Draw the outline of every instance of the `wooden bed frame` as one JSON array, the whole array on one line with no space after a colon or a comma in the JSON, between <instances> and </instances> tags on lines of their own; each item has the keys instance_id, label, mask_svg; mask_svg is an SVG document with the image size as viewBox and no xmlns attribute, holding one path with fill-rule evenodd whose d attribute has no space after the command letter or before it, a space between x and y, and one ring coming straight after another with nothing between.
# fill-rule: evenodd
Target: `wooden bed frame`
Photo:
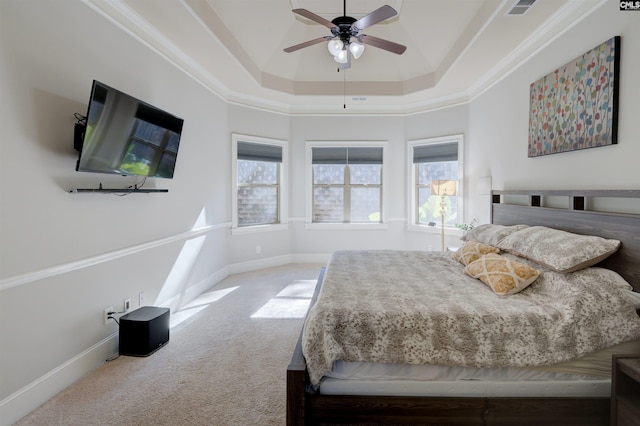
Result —
<instances>
[{"instance_id":1,"label":"wooden bed frame","mask_svg":"<svg viewBox=\"0 0 640 426\"><path fill-rule=\"evenodd\" d=\"M608 425L610 414L610 398L535 397L426 397L325 395L309 392L309 379L302 350L300 336L287 371L287 425L378 424L445 425ZM594 235L621 240L622 244L619 251L598 265L617 271L640 293L640 214L599 212L587 209L587 205L593 198L640 198L640 191L632 190L612 191L608 190L582 191L549 190L545 191L492 191L491 223L506 225L523 224L546 226L579 234ZM559 196L567 199L567 208L554 208L545 206L546 199L556 201ZM312 304L316 301L324 273L322 269Z\"/></svg>"}]
</instances>

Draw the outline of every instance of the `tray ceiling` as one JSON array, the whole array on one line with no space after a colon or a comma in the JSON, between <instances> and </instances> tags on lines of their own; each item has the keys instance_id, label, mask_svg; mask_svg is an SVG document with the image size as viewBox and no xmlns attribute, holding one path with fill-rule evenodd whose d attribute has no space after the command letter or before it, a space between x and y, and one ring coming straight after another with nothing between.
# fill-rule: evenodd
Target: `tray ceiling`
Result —
<instances>
[{"instance_id":1,"label":"tray ceiling","mask_svg":"<svg viewBox=\"0 0 640 426\"><path fill-rule=\"evenodd\" d=\"M338 112L405 113L425 110L468 101L605 1L604 0L347 0L347 15L358 19L386 3L398 11L398 16L365 29L364 33L406 45L408 50L401 56L368 45L360 59L353 60L351 69L339 72L324 42L289 54L282 51L286 47L330 34L329 29L293 13L291 9L304 8L329 20L343 15L343 2L338 0L150 0L83 0L90 6L156 50L204 85L230 102L289 113L333 113ZM518 5L532 3L527 9Z\"/></svg>"}]
</instances>

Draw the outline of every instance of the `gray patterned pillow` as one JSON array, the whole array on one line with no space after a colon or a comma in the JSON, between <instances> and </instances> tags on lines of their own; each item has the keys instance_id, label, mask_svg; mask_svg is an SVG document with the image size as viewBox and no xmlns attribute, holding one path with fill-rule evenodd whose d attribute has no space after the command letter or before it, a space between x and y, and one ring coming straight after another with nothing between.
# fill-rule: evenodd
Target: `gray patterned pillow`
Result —
<instances>
[{"instance_id":1,"label":"gray patterned pillow","mask_svg":"<svg viewBox=\"0 0 640 426\"><path fill-rule=\"evenodd\" d=\"M498 243L497 247L508 252L528 259L559 272L573 272L596 264L617 251L620 246L620 241L612 239L607 239L595 236L580 235L541 226L531 226L511 234Z\"/></svg>"},{"instance_id":2,"label":"gray patterned pillow","mask_svg":"<svg viewBox=\"0 0 640 426\"><path fill-rule=\"evenodd\" d=\"M487 245L496 246L504 238L512 233L525 228L529 226L525 225L514 225L510 226L491 224L483 224L474 228L461 238L464 241L468 241L475 240Z\"/></svg>"}]
</instances>

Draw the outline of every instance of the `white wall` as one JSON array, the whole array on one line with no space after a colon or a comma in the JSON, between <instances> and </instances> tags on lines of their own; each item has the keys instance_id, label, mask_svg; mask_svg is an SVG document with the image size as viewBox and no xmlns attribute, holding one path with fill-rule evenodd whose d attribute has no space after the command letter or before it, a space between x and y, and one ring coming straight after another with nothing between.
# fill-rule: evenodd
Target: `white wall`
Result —
<instances>
[{"instance_id":1,"label":"white wall","mask_svg":"<svg viewBox=\"0 0 640 426\"><path fill-rule=\"evenodd\" d=\"M123 300L130 297L134 308L138 306L138 293L144 290L146 304L175 306L226 277L229 262L230 178L229 105L147 47L79 1L3 0L0 4L1 165L0 262L0 424L12 422L117 352L117 326L103 324L102 312L105 307L121 308ZM174 180L154 179L145 186L169 189L167 194L134 194L126 196L67 193L70 188L124 187L134 183L135 179L74 172L77 154L73 149L74 112L85 114L93 78L101 81L182 117L185 121Z\"/></svg>"},{"instance_id":2,"label":"white wall","mask_svg":"<svg viewBox=\"0 0 640 426\"><path fill-rule=\"evenodd\" d=\"M407 232L407 182L408 178L407 161L407 141L467 132L467 106L459 106L411 116L358 116L340 115L341 105L337 105L337 115L325 117L292 117L291 133L291 191L290 202L291 206L292 252L303 258L319 259L318 255L325 255L339 249L414 249L427 250L430 246L437 250L440 246L440 234L437 229L426 232ZM337 229L333 227L308 227L305 223L305 215L308 208L305 168L305 149L307 141L382 141L388 144L388 157L383 171L387 176L387 191L383 202L388 223L380 229ZM451 235L446 242L458 245L458 236Z\"/></svg>"},{"instance_id":3,"label":"white wall","mask_svg":"<svg viewBox=\"0 0 640 426\"><path fill-rule=\"evenodd\" d=\"M102 325L102 309L131 297L136 308L138 292L145 291L147 303L175 306L225 277L231 271L253 268L272 263L323 259L336 248L396 248L423 249L438 245L439 234L406 231L407 140L461 133L465 134L465 217L488 221L488 201L477 194L477 177L492 175L494 188L637 188L640 147L634 120L639 114L640 87L635 79L640 65L640 14L618 11L614 0L562 36L513 73L467 105L404 116L341 117L290 116L228 105L139 41L78 1L0 0L0 153L0 424L11 423L116 352L116 327ZM72 150L73 112L84 113L94 77L186 119L175 179L153 181L152 186L170 189L168 194L137 194L124 197L69 194L67 188L128 185L132 180L74 172L76 153ZM619 141L617 146L527 159L528 84L614 35L622 35L622 58ZM389 142L389 159L388 228L374 231L306 229L304 150L306 140L384 140ZM230 236L230 134L234 132L290 140L289 230Z\"/></svg>"},{"instance_id":4,"label":"white wall","mask_svg":"<svg viewBox=\"0 0 640 426\"><path fill-rule=\"evenodd\" d=\"M640 139L636 121L640 114L640 85L638 80L640 61L640 13L619 11L619 1L609 1L594 14L568 30L557 40L490 90L472 102L470 108L469 157L470 172L489 173L493 176L493 189L529 189L544 188L567 189L637 189L640 181L640 170L637 165L637 160L640 156ZM618 144L610 146L532 158L527 158L528 119L529 109L529 85L535 81L617 34L621 36L621 58Z\"/></svg>"},{"instance_id":5,"label":"white wall","mask_svg":"<svg viewBox=\"0 0 640 426\"><path fill-rule=\"evenodd\" d=\"M290 262L291 246L291 234L290 229L274 231L236 234L230 240L228 249L231 262L234 266L230 272L236 272L264 267L280 263L286 263ZM282 114L273 113L255 109L234 106L229 106L227 145L231 145L231 133L237 133L284 141L288 144L289 138L290 116ZM286 212L287 217L290 212Z\"/></svg>"},{"instance_id":6,"label":"white wall","mask_svg":"<svg viewBox=\"0 0 640 426\"><path fill-rule=\"evenodd\" d=\"M395 248L403 246L403 237L396 232L390 232L396 225L396 219L402 218L404 197L401 192L390 193L386 203L390 229L371 230L335 229L306 229L305 220L307 201L306 141L340 141L344 142L367 141L381 141L388 142L388 164L385 164L385 173L389 170L404 170L404 143L403 120L399 117L355 117L339 115L342 105L336 105L337 115L328 117L293 117L291 129L291 156L296 160L291 162L291 210L293 234L292 239L292 251L297 254L315 255L331 253L337 249L380 248ZM396 187L405 185L400 174L389 176L389 186Z\"/></svg>"}]
</instances>

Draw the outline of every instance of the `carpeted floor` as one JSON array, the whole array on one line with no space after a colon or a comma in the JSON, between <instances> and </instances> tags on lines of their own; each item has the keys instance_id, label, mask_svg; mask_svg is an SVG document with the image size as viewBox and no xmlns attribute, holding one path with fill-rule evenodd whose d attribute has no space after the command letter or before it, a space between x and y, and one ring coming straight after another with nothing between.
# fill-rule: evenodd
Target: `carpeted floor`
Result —
<instances>
[{"instance_id":1,"label":"carpeted floor","mask_svg":"<svg viewBox=\"0 0 640 426\"><path fill-rule=\"evenodd\" d=\"M286 369L302 326L303 316L311 296L321 265L297 265L293 264L230 276L184 308L172 313L172 324L169 343L148 357L119 357L87 375L20 420L16 426L39 425L285 425Z\"/></svg>"}]
</instances>

